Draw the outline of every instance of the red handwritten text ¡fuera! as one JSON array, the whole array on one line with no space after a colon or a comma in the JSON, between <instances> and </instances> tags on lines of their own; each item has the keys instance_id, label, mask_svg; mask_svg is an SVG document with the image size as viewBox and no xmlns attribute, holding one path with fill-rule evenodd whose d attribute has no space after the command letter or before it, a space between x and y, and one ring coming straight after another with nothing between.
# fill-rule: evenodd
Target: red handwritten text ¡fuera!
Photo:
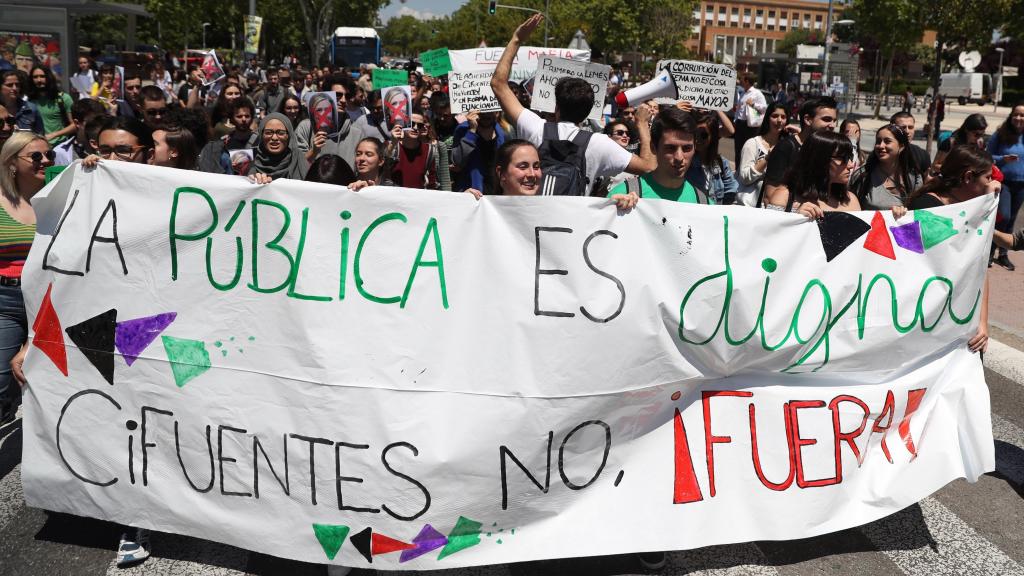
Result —
<instances>
[{"instance_id":1,"label":"red handwritten text \u00a1fuera!","mask_svg":"<svg viewBox=\"0 0 1024 576\"><path fill-rule=\"evenodd\" d=\"M895 408L894 393L889 390L878 415L869 426L871 411L866 403L855 396L843 394L835 397L828 403L822 400L792 400L782 405L789 459L788 475L778 483L767 478L762 468L758 444L755 403L748 404L752 470L762 485L771 490L782 491L789 489L794 484L803 489L840 484L843 480L843 456L844 444L860 466L871 443L871 435L881 434L880 448L890 464L894 462L885 437L893 424ZM831 410L834 463L834 473L831 477L808 479L804 472L803 447L819 443L817 439L801 437L800 426L800 412L815 410ZM695 473L686 431L680 410L676 408L674 419L674 455L675 469L673 503L680 504L702 501L704 497ZM701 395L709 497L715 497L715 445L732 443L731 436L714 434L711 413L711 403L729 398L753 398L754 392L724 390L720 391L703 391ZM926 388L908 390L905 412L897 427L902 443L914 459L917 455L917 448L910 433L910 418L919 407ZM860 408L863 414L858 427L843 431L840 421L841 408ZM857 438L866 433L865 453L858 447Z\"/></svg>"}]
</instances>

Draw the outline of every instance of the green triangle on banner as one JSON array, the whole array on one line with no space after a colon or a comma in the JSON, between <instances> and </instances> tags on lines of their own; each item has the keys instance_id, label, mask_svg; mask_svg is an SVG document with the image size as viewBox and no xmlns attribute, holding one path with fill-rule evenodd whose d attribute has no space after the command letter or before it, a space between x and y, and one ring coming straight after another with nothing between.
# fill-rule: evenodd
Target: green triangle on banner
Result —
<instances>
[{"instance_id":1,"label":"green triangle on banner","mask_svg":"<svg viewBox=\"0 0 1024 576\"><path fill-rule=\"evenodd\" d=\"M914 210L914 220L920 222L921 232L924 248L928 249L944 241L957 234L957 232L954 227L954 221L950 218L939 216L927 210Z\"/></svg>"},{"instance_id":2,"label":"green triangle on banner","mask_svg":"<svg viewBox=\"0 0 1024 576\"><path fill-rule=\"evenodd\" d=\"M482 527L482 523L460 516L455 526L448 536L448 541L438 556L438 560L476 545L480 543L480 531Z\"/></svg>"},{"instance_id":3,"label":"green triangle on banner","mask_svg":"<svg viewBox=\"0 0 1024 576\"><path fill-rule=\"evenodd\" d=\"M349 526L340 525L318 524L314 523L312 526L314 533L324 552L329 560L333 560L342 546L349 531Z\"/></svg>"},{"instance_id":4,"label":"green triangle on banner","mask_svg":"<svg viewBox=\"0 0 1024 576\"><path fill-rule=\"evenodd\" d=\"M205 343L201 341L177 338L169 336L162 336L162 341L170 363L175 382L179 388L184 386L187 382L209 370L211 366L209 354L205 347Z\"/></svg>"}]
</instances>

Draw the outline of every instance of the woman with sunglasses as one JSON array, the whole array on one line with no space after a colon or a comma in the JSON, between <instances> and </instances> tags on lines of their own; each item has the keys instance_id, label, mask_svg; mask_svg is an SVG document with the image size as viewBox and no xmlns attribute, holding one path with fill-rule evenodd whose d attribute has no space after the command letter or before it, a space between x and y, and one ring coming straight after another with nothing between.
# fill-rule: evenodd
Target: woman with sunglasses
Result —
<instances>
[{"instance_id":1,"label":"woman with sunglasses","mask_svg":"<svg viewBox=\"0 0 1024 576\"><path fill-rule=\"evenodd\" d=\"M938 175L930 180L910 195L907 205L911 210L918 210L939 207L967 201L988 194L998 194L1001 186L999 182L993 179L993 163L991 155L985 150L975 146L956 146L951 149L941 165ZM967 343L972 352L986 352L988 339L988 310L989 288L987 275L980 308L978 331ZM1013 246L1013 237L996 231L997 244Z\"/></svg>"},{"instance_id":2,"label":"woman with sunglasses","mask_svg":"<svg viewBox=\"0 0 1024 576\"><path fill-rule=\"evenodd\" d=\"M719 119L716 112L704 110L696 110L693 115L697 125L695 136L695 154L691 165L686 174L686 179L696 189L702 191L707 196L714 199L715 204L734 205L738 188L738 182L729 161L719 154Z\"/></svg>"},{"instance_id":3,"label":"woman with sunglasses","mask_svg":"<svg viewBox=\"0 0 1024 576\"><path fill-rule=\"evenodd\" d=\"M431 140L429 127L421 110L417 109L411 115L409 128L404 128L396 123L392 130L392 140L400 144L393 146L393 167L390 175L397 186L421 189L437 189L437 155Z\"/></svg>"},{"instance_id":4,"label":"woman with sunglasses","mask_svg":"<svg viewBox=\"0 0 1024 576\"><path fill-rule=\"evenodd\" d=\"M617 118L609 121L602 132L612 140L631 153L637 153L639 137L635 124L631 121ZM597 177L591 189L590 195L596 197L607 197L611 190L631 176L628 172L624 172L606 177Z\"/></svg>"},{"instance_id":5,"label":"woman with sunglasses","mask_svg":"<svg viewBox=\"0 0 1024 576\"><path fill-rule=\"evenodd\" d=\"M14 418L19 390L13 385L16 380L23 387L26 383L21 367L27 347L27 319L21 291L21 273L35 234L35 214L31 205L31 198L45 185L45 169L53 164L54 154L45 140L31 132L21 131L11 136L0 150L0 426Z\"/></svg>"},{"instance_id":6,"label":"woman with sunglasses","mask_svg":"<svg viewBox=\"0 0 1024 576\"><path fill-rule=\"evenodd\" d=\"M765 118L759 130L758 135L747 140L742 147L739 168L737 176L740 184L737 197L742 204L753 207L757 205L758 198L763 182L764 174L767 167L767 157L778 142L785 129L788 122L788 115L785 104L775 104L769 106L764 114Z\"/></svg>"},{"instance_id":7,"label":"woman with sunglasses","mask_svg":"<svg viewBox=\"0 0 1024 576\"><path fill-rule=\"evenodd\" d=\"M812 133L800 149L797 161L787 173L788 200L785 206L767 204L766 208L800 213L812 219L821 218L826 211L860 211L861 207L857 196L848 190L848 186L854 161L853 146L848 138L834 132L818 131Z\"/></svg>"}]
</instances>

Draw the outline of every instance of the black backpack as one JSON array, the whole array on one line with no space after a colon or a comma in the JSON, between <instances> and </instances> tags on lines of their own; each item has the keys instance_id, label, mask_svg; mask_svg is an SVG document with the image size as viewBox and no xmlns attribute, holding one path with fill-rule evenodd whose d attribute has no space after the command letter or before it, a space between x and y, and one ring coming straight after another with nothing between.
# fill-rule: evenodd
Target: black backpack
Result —
<instances>
[{"instance_id":1,"label":"black backpack","mask_svg":"<svg viewBox=\"0 0 1024 576\"><path fill-rule=\"evenodd\" d=\"M539 195L572 196L587 196L589 189L586 167L586 150L592 135L589 131L579 130L571 141L559 139L558 124L554 122L546 122L544 126L543 139L539 151L541 161L542 177Z\"/></svg>"}]
</instances>

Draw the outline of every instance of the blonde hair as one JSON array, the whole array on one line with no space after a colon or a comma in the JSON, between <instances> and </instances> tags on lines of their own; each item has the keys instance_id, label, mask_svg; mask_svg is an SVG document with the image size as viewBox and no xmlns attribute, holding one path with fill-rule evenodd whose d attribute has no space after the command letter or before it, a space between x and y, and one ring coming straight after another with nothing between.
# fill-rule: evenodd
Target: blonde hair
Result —
<instances>
[{"instance_id":1,"label":"blonde hair","mask_svg":"<svg viewBox=\"0 0 1024 576\"><path fill-rule=\"evenodd\" d=\"M0 149L0 192L13 201L21 198L17 186L14 167L18 156L27 145L37 140L44 140L40 136L32 132L19 130L14 133L3 145Z\"/></svg>"}]
</instances>

